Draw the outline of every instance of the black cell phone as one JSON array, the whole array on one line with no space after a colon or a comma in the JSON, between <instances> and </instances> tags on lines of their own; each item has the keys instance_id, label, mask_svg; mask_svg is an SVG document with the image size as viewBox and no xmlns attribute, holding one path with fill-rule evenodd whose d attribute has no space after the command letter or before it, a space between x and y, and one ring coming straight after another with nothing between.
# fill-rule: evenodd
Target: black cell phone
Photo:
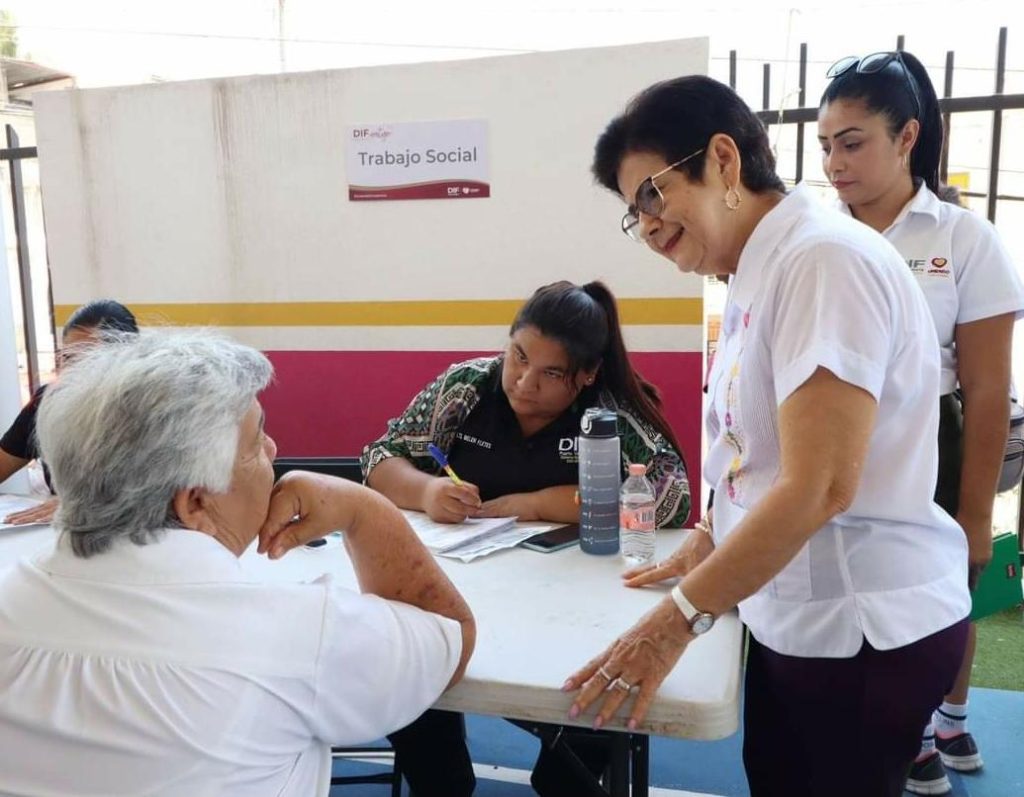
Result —
<instances>
[{"instance_id":1,"label":"black cell phone","mask_svg":"<svg viewBox=\"0 0 1024 797\"><path fill-rule=\"evenodd\" d=\"M580 532L578 524L571 524L537 534L521 543L522 547L532 550L543 552L553 552L578 544Z\"/></svg>"}]
</instances>

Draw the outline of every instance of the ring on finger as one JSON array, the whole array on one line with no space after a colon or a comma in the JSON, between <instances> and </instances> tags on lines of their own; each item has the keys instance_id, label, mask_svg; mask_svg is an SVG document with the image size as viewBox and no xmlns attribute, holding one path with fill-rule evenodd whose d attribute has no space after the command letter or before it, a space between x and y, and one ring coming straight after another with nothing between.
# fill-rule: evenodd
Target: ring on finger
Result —
<instances>
[{"instance_id":1,"label":"ring on finger","mask_svg":"<svg viewBox=\"0 0 1024 797\"><path fill-rule=\"evenodd\" d=\"M597 673L607 681L609 682L613 681L613 677L607 672L603 666L598 668Z\"/></svg>"},{"instance_id":2,"label":"ring on finger","mask_svg":"<svg viewBox=\"0 0 1024 797\"><path fill-rule=\"evenodd\" d=\"M617 689L621 690L625 692L629 692L632 690L633 686L620 677L619 677L612 681L611 686Z\"/></svg>"}]
</instances>

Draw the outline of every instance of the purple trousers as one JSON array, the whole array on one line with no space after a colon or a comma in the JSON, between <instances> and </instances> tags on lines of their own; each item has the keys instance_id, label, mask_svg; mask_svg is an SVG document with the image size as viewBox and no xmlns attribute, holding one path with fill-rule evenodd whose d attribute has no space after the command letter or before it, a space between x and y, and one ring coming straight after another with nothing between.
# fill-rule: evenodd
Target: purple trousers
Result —
<instances>
[{"instance_id":1,"label":"purple trousers","mask_svg":"<svg viewBox=\"0 0 1024 797\"><path fill-rule=\"evenodd\" d=\"M752 797L901 797L908 770L920 750L922 732L953 683L965 648L968 623L966 619L909 645L880 652L865 642L857 655L847 659L807 658L777 654L750 636L745 678L743 759Z\"/></svg>"}]
</instances>

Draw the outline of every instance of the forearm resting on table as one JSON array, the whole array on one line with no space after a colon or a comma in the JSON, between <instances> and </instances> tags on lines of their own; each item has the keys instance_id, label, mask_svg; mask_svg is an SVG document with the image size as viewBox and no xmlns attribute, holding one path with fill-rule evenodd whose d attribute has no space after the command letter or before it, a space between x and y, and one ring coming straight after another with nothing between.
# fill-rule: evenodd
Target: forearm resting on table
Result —
<instances>
[{"instance_id":1,"label":"forearm resting on table","mask_svg":"<svg viewBox=\"0 0 1024 797\"><path fill-rule=\"evenodd\" d=\"M367 485L385 496L399 507L419 511L424 511L424 493L430 482L436 477L419 470L409 461L401 457L391 457L377 464L370 472L367 478Z\"/></svg>"},{"instance_id":2,"label":"forearm resting on table","mask_svg":"<svg viewBox=\"0 0 1024 797\"><path fill-rule=\"evenodd\" d=\"M536 508L538 518L543 521L557 523L577 523L579 519L579 508L576 497L577 489L575 485L561 485L538 490L532 494L533 503Z\"/></svg>"},{"instance_id":3,"label":"forearm resting on table","mask_svg":"<svg viewBox=\"0 0 1024 797\"><path fill-rule=\"evenodd\" d=\"M403 602L457 621L462 627L462 654L453 683L460 678L475 645L475 622L469 606L412 530L400 511L386 498L369 490L352 485L361 491L364 500L353 501L348 523L343 524L345 543L361 589L384 598Z\"/></svg>"}]
</instances>

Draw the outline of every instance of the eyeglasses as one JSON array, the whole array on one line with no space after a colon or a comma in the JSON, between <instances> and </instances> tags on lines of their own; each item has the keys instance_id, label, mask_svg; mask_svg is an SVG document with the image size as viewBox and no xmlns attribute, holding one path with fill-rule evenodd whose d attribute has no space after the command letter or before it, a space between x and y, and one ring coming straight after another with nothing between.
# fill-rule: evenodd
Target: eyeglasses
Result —
<instances>
[{"instance_id":1,"label":"eyeglasses","mask_svg":"<svg viewBox=\"0 0 1024 797\"><path fill-rule=\"evenodd\" d=\"M837 78L855 68L858 74L874 74L882 71L893 62L898 62L902 70L909 92L914 100L916 111L915 117L920 117L922 106L916 82L899 51L875 52L860 58L856 56L848 56L840 59L831 65L825 74L828 79Z\"/></svg>"},{"instance_id":2,"label":"eyeglasses","mask_svg":"<svg viewBox=\"0 0 1024 797\"><path fill-rule=\"evenodd\" d=\"M661 191L654 181L675 168L704 152L704 147L671 164L662 170L644 179L637 188L634 197L634 203L629 205L627 211L622 217L621 226L623 232L633 241L640 243L645 241L640 225L639 213L654 217L660 216L664 209L664 197Z\"/></svg>"}]
</instances>

